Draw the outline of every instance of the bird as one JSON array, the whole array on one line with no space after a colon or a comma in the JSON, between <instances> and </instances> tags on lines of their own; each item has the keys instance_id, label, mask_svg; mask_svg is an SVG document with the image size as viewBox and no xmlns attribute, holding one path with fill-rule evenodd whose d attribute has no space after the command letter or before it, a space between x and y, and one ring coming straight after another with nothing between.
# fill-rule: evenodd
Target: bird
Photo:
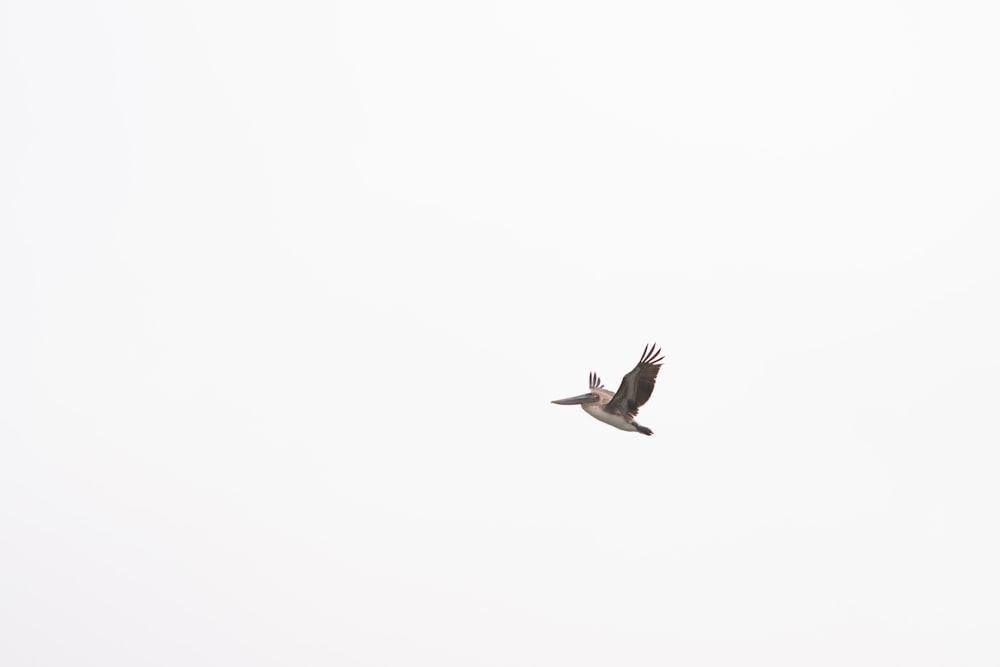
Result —
<instances>
[{"instance_id":1,"label":"bird","mask_svg":"<svg viewBox=\"0 0 1000 667\"><path fill-rule=\"evenodd\" d=\"M660 351L654 343L645 347L642 356L634 369L624 376L617 391L613 394L604 387L599 376L592 371L589 375L589 392L575 397L550 401L559 405L580 405L586 413L599 420L624 431L637 432L648 436L653 434L652 430L634 421L639 409L647 402L652 394L663 357Z\"/></svg>"}]
</instances>

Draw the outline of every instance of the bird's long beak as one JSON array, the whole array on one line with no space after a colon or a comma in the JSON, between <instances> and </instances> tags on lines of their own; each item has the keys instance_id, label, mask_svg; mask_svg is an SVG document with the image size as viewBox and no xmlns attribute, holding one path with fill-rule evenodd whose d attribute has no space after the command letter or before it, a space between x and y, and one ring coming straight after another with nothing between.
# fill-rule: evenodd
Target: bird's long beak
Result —
<instances>
[{"instance_id":1,"label":"bird's long beak","mask_svg":"<svg viewBox=\"0 0 1000 667\"><path fill-rule=\"evenodd\" d=\"M569 398L550 401L553 403L561 405L578 405L593 402L598 400L598 396L593 393L587 393L585 394Z\"/></svg>"}]
</instances>

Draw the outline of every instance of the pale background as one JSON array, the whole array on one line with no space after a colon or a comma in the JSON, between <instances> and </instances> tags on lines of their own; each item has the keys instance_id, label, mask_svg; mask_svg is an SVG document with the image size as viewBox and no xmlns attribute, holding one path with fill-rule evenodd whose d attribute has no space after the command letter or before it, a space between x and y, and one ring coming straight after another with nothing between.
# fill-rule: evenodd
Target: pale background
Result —
<instances>
[{"instance_id":1,"label":"pale background","mask_svg":"<svg viewBox=\"0 0 1000 667\"><path fill-rule=\"evenodd\" d=\"M1000 663L1000 262L1000 11L993 2L219 2L59 2L7 0L0 4L0 656L3 666L270 665L995 665ZM654 340L667 355L656 391L639 417L656 435L623 433L549 400L583 392L592 369L614 387Z\"/></svg>"}]
</instances>

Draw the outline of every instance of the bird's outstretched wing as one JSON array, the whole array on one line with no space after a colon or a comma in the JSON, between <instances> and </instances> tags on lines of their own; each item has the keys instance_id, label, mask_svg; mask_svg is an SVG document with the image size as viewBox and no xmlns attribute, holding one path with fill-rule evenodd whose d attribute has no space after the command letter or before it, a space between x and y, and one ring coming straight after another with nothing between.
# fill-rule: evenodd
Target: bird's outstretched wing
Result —
<instances>
[{"instance_id":1,"label":"bird's outstretched wing","mask_svg":"<svg viewBox=\"0 0 1000 667\"><path fill-rule=\"evenodd\" d=\"M620 386L606 408L608 412L619 414L628 414L632 417L636 416L640 407L648 401L654 388L656 379L663 357L660 350L654 345L647 345L639 362L633 370L624 376Z\"/></svg>"}]
</instances>

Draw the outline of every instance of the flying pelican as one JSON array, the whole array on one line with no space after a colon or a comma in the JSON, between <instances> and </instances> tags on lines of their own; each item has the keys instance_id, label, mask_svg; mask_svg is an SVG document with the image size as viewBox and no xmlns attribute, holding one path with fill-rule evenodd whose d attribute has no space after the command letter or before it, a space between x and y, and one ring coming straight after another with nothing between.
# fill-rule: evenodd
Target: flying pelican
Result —
<instances>
[{"instance_id":1,"label":"flying pelican","mask_svg":"<svg viewBox=\"0 0 1000 667\"><path fill-rule=\"evenodd\" d=\"M624 376L618 390L613 394L605 389L599 377L592 371L589 376L589 384L590 392L574 397L551 401L560 405L580 405L588 414L597 419L624 431L637 432L647 435L652 435L652 430L633 421L640 407L650 399L663 358L659 349L654 345L647 345L640 360L633 370Z\"/></svg>"}]
</instances>

